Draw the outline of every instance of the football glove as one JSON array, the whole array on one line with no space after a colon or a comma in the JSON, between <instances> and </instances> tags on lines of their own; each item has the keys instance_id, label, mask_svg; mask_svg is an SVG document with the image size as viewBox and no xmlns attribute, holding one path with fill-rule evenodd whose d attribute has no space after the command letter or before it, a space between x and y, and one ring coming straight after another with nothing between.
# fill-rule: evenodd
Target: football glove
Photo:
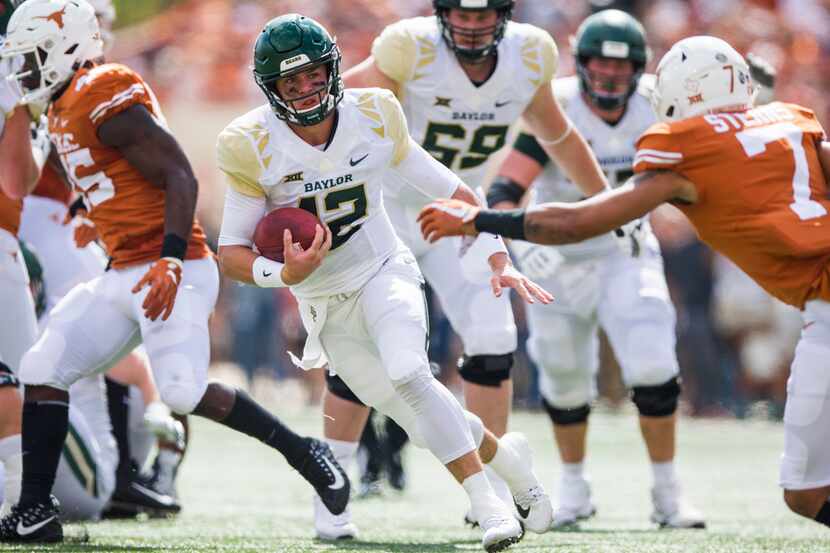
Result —
<instances>
[{"instance_id":1,"label":"football glove","mask_svg":"<svg viewBox=\"0 0 830 553\"><path fill-rule=\"evenodd\" d=\"M172 312L177 294L178 287L182 279L183 260L173 257L165 257L156 261L138 283L132 288L132 293L139 293L144 287L149 285L150 289L143 302L142 307L145 311L145 316L154 322L161 314L162 321L166 321Z\"/></svg>"},{"instance_id":2,"label":"football glove","mask_svg":"<svg viewBox=\"0 0 830 553\"><path fill-rule=\"evenodd\" d=\"M22 92L16 80L5 78L0 78L0 116L7 117L15 108L21 99ZM3 58L0 62L0 75L11 75L17 71L22 64L22 57L18 58Z\"/></svg>"},{"instance_id":3,"label":"football glove","mask_svg":"<svg viewBox=\"0 0 830 553\"><path fill-rule=\"evenodd\" d=\"M67 225L71 224L74 227L73 238L77 248L83 248L98 239L98 232L93 222L87 217L88 213L81 197L79 197L70 207L64 219L63 224Z\"/></svg>"},{"instance_id":4,"label":"football glove","mask_svg":"<svg viewBox=\"0 0 830 553\"><path fill-rule=\"evenodd\" d=\"M516 262L526 276L533 280L540 281L552 278L563 261L563 256L554 248L519 240L513 240L510 244L511 251Z\"/></svg>"},{"instance_id":5,"label":"football glove","mask_svg":"<svg viewBox=\"0 0 830 553\"><path fill-rule=\"evenodd\" d=\"M33 158L39 169L42 170L50 154L52 148L52 144L50 140L48 129L48 123L45 116L42 116L37 124L33 122L31 126L31 139Z\"/></svg>"},{"instance_id":6,"label":"football glove","mask_svg":"<svg viewBox=\"0 0 830 553\"><path fill-rule=\"evenodd\" d=\"M632 257L639 257L645 245L648 231L642 219L636 219L612 231L617 240L617 244L624 253Z\"/></svg>"}]
</instances>

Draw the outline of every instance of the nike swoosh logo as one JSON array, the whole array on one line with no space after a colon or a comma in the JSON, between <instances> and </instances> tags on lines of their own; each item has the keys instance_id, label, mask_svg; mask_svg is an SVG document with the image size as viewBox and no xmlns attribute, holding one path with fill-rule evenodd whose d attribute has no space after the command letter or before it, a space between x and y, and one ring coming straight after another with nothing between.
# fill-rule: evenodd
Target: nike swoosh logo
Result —
<instances>
[{"instance_id":1,"label":"nike swoosh logo","mask_svg":"<svg viewBox=\"0 0 830 553\"><path fill-rule=\"evenodd\" d=\"M263 277L270 277L272 274L272 272L269 272L263 271Z\"/></svg>"},{"instance_id":2,"label":"nike swoosh logo","mask_svg":"<svg viewBox=\"0 0 830 553\"><path fill-rule=\"evenodd\" d=\"M345 485L345 481L342 475L338 469L332 464L330 460L323 456L323 460L333 473L335 479L334 483L329 485L329 489L336 490L341 489Z\"/></svg>"},{"instance_id":3,"label":"nike swoosh logo","mask_svg":"<svg viewBox=\"0 0 830 553\"><path fill-rule=\"evenodd\" d=\"M514 501L514 504L521 519L527 519L530 513L530 508L524 508Z\"/></svg>"},{"instance_id":4,"label":"nike swoosh logo","mask_svg":"<svg viewBox=\"0 0 830 553\"><path fill-rule=\"evenodd\" d=\"M352 159L350 159L350 166L354 167L355 166L360 163L365 159L367 158L369 154L368 153L356 160Z\"/></svg>"},{"instance_id":5,"label":"nike swoosh logo","mask_svg":"<svg viewBox=\"0 0 830 553\"><path fill-rule=\"evenodd\" d=\"M495 102L495 107L498 108L502 107L511 103L513 101L509 100L508 101L500 102Z\"/></svg>"},{"instance_id":6,"label":"nike swoosh logo","mask_svg":"<svg viewBox=\"0 0 830 553\"><path fill-rule=\"evenodd\" d=\"M56 517L54 515L38 523L28 527L24 525L22 521L19 522L16 528L18 535L22 536L26 536L31 534L42 528Z\"/></svg>"}]
</instances>

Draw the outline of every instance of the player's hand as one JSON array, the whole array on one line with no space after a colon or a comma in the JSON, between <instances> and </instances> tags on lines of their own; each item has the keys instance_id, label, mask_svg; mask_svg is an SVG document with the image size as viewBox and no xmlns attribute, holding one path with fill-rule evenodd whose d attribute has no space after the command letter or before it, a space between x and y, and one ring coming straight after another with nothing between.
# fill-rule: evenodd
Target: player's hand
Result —
<instances>
[{"instance_id":1,"label":"player's hand","mask_svg":"<svg viewBox=\"0 0 830 553\"><path fill-rule=\"evenodd\" d=\"M144 300L142 307L145 311L145 316L154 322L160 315L164 322L168 319L173 310L178 288L182 278L183 261L174 257L165 257L156 261L138 283L132 288L132 293L138 293L146 286L150 285L150 290Z\"/></svg>"},{"instance_id":2,"label":"player's hand","mask_svg":"<svg viewBox=\"0 0 830 553\"><path fill-rule=\"evenodd\" d=\"M63 222L64 226L70 224L74 227L73 236L76 247L83 248L99 238L98 232L94 224L87 216L87 211L85 207L78 207L75 209L67 212Z\"/></svg>"},{"instance_id":3,"label":"player's hand","mask_svg":"<svg viewBox=\"0 0 830 553\"><path fill-rule=\"evenodd\" d=\"M543 304L549 304L554 300L553 296L548 292L528 278L514 267L509 261L505 253L503 263L491 263L493 274L490 279L491 287L496 297L501 297L504 288L511 288L515 290L525 302L533 305L537 300Z\"/></svg>"},{"instance_id":4,"label":"player's hand","mask_svg":"<svg viewBox=\"0 0 830 553\"><path fill-rule=\"evenodd\" d=\"M642 219L635 219L616 229L613 232L617 240L617 244L625 254L635 258L639 256L644 247L647 236L647 230Z\"/></svg>"},{"instance_id":5,"label":"player's hand","mask_svg":"<svg viewBox=\"0 0 830 553\"><path fill-rule=\"evenodd\" d=\"M457 199L438 199L425 206L421 211L417 219L421 226L421 231L425 239L431 243L436 242L440 238L465 235L474 236L478 234L473 222L481 208Z\"/></svg>"},{"instance_id":6,"label":"player's hand","mask_svg":"<svg viewBox=\"0 0 830 553\"><path fill-rule=\"evenodd\" d=\"M332 236L328 226L316 225L314 240L307 249L303 250L300 244L293 242L293 238L289 229L285 229L283 249L285 266L283 267L282 278L287 285L295 285L306 279L322 262L324 258L331 248Z\"/></svg>"}]
</instances>

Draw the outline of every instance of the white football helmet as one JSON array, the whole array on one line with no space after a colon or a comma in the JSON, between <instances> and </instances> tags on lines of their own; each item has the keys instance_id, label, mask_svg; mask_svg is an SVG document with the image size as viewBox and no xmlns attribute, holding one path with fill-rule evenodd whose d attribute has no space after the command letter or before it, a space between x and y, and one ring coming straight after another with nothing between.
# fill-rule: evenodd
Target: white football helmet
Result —
<instances>
[{"instance_id":1,"label":"white football helmet","mask_svg":"<svg viewBox=\"0 0 830 553\"><path fill-rule=\"evenodd\" d=\"M103 55L103 47L99 27L93 7L85 0L26 0L13 14L9 22L6 38L0 54L3 58L22 57L26 60L23 68L9 77L20 88L23 104L40 104L48 102L54 92L72 78L77 70L86 62L95 60Z\"/></svg>"},{"instance_id":2,"label":"white football helmet","mask_svg":"<svg viewBox=\"0 0 830 553\"><path fill-rule=\"evenodd\" d=\"M753 87L747 63L741 55L725 41L712 36L695 36L678 41L663 57L656 70L657 80L652 96L652 105L659 119L665 122L672 122L700 115L726 107L741 109L752 106Z\"/></svg>"},{"instance_id":3,"label":"white football helmet","mask_svg":"<svg viewBox=\"0 0 830 553\"><path fill-rule=\"evenodd\" d=\"M112 0L86 0L94 8L96 16L98 20L102 38L104 45L105 54L111 48L113 40L112 28L115 22L116 16L116 11Z\"/></svg>"}]
</instances>

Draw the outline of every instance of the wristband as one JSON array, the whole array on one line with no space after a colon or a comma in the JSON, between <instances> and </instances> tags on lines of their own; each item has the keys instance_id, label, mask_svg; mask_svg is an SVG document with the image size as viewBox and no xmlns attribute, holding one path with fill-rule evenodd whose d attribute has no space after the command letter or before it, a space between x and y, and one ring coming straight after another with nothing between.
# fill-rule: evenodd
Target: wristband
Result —
<instances>
[{"instance_id":1,"label":"wristband","mask_svg":"<svg viewBox=\"0 0 830 553\"><path fill-rule=\"evenodd\" d=\"M474 220L475 229L479 232L495 234L512 239L525 240L524 222L525 214L525 209L501 210L481 209Z\"/></svg>"},{"instance_id":2,"label":"wristband","mask_svg":"<svg viewBox=\"0 0 830 553\"><path fill-rule=\"evenodd\" d=\"M183 260L186 254L188 246L187 240L184 239L177 235L172 233L168 233L164 237L161 254L161 257L171 257Z\"/></svg>"},{"instance_id":3,"label":"wristband","mask_svg":"<svg viewBox=\"0 0 830 553\"><path fill-rule=\"evenodd\" d=\"M284 264L276 261L271 260L263 256L259 256L255 260L252 267L253 279L257 286L265 288L275 288L288 286L282 279L281 275Z\"/></svg>"},{"instance_id":4,"label":"wristband","mask_svg":"<svg viewBox=\"0 0 830 553\"><path fill-rule=\"evenodd\" d=\"M526 189L508 177L502 176L497 176L492 183L487 192L486 200L488 205L492 207L498 203L505 201L515 204L519 204L526 191Z\"/></svg>"}]
</instances>

